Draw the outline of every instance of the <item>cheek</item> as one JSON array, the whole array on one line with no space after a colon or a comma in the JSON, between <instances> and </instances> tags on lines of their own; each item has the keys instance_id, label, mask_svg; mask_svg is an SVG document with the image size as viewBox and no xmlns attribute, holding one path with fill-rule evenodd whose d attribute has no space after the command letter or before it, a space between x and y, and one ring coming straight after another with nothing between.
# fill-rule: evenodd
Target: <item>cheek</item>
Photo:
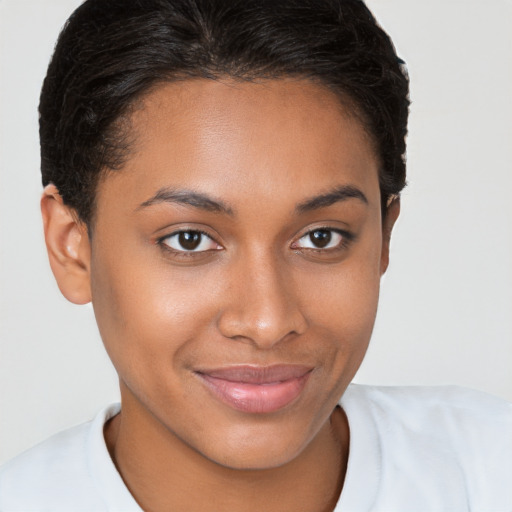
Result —
<instances>
[{"instance_id":1,"label":"cheek","mask_svg":"<svg viewBox=\"0 0 512 512\"><path fill-rule=\"evenodd\" d=\"M133 372L136 367L137 372L153 369L163 364L176 363L183 349L192 345L202 332L208 329L215 315L215 288L208 285L201 275L204 271L188 273L172 271L170 266L159 258L151 263L142 252L139 258L133 254L128 258L122 256L115 259L106 254L93 258L91 283L94 309L99 329L106 348L116 368L120 374Z\"/></svg>"},{"instance_id":2,"label":"cheek","mask_svg":"<svg viewBox=\"0 0 512 512\"><path fill-rule=\"evenodd\" d=\"M304 288L307 293L308 303L316 318L323 318L328 325L332 325L338 332L344 333L349 340L352 333L357 339L357 334L373 326L379 296L380 282L380 245L372 243L361 243L351 255L336 268L319 269L315 274L310 274Z\"/></svg>"},{"instance_id":3,"label":"cheek","mask_svg":"<svg viewBox=\"0 0 512 512\"><path fill-rule=\"evenodd\" d=\"M330 340L329 347L334 353L332 358L327 359L328 364L332 364L333 374L341 374L333 368L344 366L343 374L355 372L361 363L368 346L373 328L377 309L379 290L378 281L365 282L340 279L336 282L340 287L335 290L328 302L317 302L317 309L315 317L329 332L325 334L325 339Z\"/></svg>"},{"instance_id":4,"label":"cheek","mask_svg":"<svg viewBox=\"0 0 512 512\"><path fill-rule=\"evenodd\" d=\"M380 289L380 248L370 244L369 248L364 246L339 266L338 270L325 276L310 277L305 286L309 291L307 300L310 316L319 332L324 332L319 337L330 341L326 344L333 353L327 360L333 375L342 375L347 384L361 363L369 343L376 316Z\"/></svg>"}]
</instances>

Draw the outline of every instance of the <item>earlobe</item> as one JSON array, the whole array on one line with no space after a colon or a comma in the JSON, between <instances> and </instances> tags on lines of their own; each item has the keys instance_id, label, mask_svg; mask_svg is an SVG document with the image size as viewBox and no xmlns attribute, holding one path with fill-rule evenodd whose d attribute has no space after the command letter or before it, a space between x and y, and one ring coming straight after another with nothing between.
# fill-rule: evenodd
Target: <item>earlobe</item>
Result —
<instances>
[{"instance_id":1,"label":"earlobe","mask_svg":"<svg viewBox=\"0 0 512 512\"><path fill-rule=\"evenodd\" d=\"M91 298L90 279L90 246L87 228L84 223L80 221L75 211L64 203L55 185L51 184L45 187L41 200L41 210L43 219L45 239L50 265L61 293L71 302L77 304L84 304L90 302Z\"/></svg>"},{"instance_id":2,"label":"earlobe","mask_svg":"<svg viewBox=\"0 0 512 512\"><path fill-rule=\"evenodd\" d=\"M400 197L392 197L387 205L386 214L382 221L382 241L381 264L381 276L385 273L389 265L390 240L393 228L400 212Z\"/></svg>"}]
</instances>

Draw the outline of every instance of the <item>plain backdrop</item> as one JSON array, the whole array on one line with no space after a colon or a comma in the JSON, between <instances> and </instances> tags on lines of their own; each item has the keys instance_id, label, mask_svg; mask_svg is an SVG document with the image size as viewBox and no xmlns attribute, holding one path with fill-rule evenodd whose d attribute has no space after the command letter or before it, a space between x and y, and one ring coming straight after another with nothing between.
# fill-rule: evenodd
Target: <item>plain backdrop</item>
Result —
<instances>
[{"instance_id":1,"label":"plain backdrop","mask_svg":"<svg viewBox=\"0 0 512 512\"><path fill-rule=\"evenodd\" d=\"M403 194L402 213L394 234L390 268L383 281L380 309L370 349L355 381L366 383L391 384L460 384L512 399L512 85L512 2L508 0L368 0L368 4L386 30L392 35L399 54L408 62L412 99L408 159L409 185ZM60 27L79 2L75 0L0 0L0 463L62 428L90 419L102 406L118 398L116 375L105 354L96 328L91 306L73 306L62 298L51 275L44 247L39 210L40 184L37 109L40 86Z\"/></svg>"}]
</instances>

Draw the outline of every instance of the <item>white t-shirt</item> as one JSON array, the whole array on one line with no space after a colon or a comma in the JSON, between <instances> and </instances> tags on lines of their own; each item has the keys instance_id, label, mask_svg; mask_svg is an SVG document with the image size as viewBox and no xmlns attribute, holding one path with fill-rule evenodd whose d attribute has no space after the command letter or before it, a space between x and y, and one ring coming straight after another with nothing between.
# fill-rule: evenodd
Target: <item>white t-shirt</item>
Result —
<instances>
[{"instance_id":1,"label":"white t-shirt","mask_svg":"<svg viewBox=\"0 0 512 512\"><path fill-rule=\"evenodd\" d=\"M482 393L454 387L381 387L350 385L340 402L347 415L350 428L349 460L344 487L335 512L361 512L368 511L391 512L460 512L512 512L512 404ZM13 459L0 469L0 512L91 512L110 511L129 512L141 510L127 489L109 456L103 436L103 424L120 410L118 403L103 410L93 421L62 432Z\"/></svg>"}]
</instances>

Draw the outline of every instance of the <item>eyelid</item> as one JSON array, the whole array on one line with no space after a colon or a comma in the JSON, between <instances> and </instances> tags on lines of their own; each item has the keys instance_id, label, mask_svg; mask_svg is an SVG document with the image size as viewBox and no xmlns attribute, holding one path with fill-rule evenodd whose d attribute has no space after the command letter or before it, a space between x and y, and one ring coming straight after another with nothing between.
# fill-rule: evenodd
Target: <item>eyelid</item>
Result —
<instances>
[{"instance_id":1,"label":"eyelid","mask_svg":"<svg viewBox=\"0 0 512 512\"><path fill-rule=\"evenodd\" d=\"M331 226L319 225L321 226L315 226L304 232L292 242L291 247L297 250L302 250L324 252L334 251L346 248L349 244L355 240L356 236L352 233L344 229ZM315 232L316 231L329 231L335 233L341 237L340 243L335 247L328 247L324 248L318 247L301 247L296 245L299 241Z\"/></svg>"},{"instance_id":2,"label":"eyelid","mask_svg":"<svg viewBox=\"0 0 512 512\"><path fill-rule=\"evenodd\" d=\"M198 227L185 226L159 237L155 242L163 249L177 255L197 255L204 254L209 252L223 249L222 245L209 233L205 230ZM198 233L207 238L218 247L201 250L192 250L178 249L170 246L166 241L173 237L174 237L186 232L193 233Z\"/></svg>"}]
</instances>

